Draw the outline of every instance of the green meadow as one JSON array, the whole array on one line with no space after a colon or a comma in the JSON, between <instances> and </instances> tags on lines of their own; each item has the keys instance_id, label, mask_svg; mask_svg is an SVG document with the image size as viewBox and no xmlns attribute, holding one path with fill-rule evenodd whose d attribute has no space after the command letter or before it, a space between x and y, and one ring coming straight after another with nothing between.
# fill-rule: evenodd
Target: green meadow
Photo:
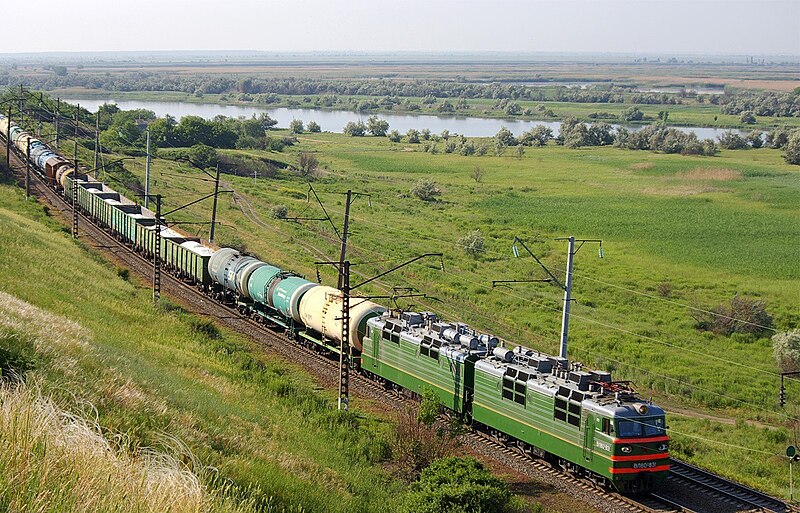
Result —
<instances>
[{"instance_id":1,"label":"green meadow","mask_svg":"<svg viewBox=\"0 0 800 513\"><path fill-rule=\"evenodd\" d=\"M777 149L723 151L714 157L679 156L604 147L575 149L552 146L526 149L520 158L512 147L504 155L479 157L423 152L420 144L392 143L384 138L353 138L336 133L299 134L297 144L281 152L224 150L220 153L289 164L290 168L258 179L223 174L223 188L237 191L219 198L217 243L241 246L265 260L314 280L318 269L324 284L336 283L332 271L313 262L337 258L339 242L328 222L279 220L270 215L275 207L287 206L289 217L324 218L305 180L292 171L302 151L319 159L318 177L311 183L337 226L341 226L346 190L362 193L353 204L348 252L356 283L423 253L444 253L444 271L434 259L423 260L359 289L361 293L385 295L395 287L412 287L428 297L398 298L400 307L432 311L531 348L557 353L563 292L544 282L492 287L492 280L543 279L546 273L530 258L513 258L511 244L518 235L559 278L563 278L567 243L553 239L568 236L603 240L604 258L599 259L597 244L587 244L576 254L569 358L589 366L611 370L616 380L632 380L641 394L677 412L669 421L674 454L776 494L788 496L787 468L780 455L795 435L795 421L800 409L800 387L789 381L786 408L778 407L779 370L772 354L771 334L797 327L800 290L800 218L797 205L800 169L787 165ZM698 330L692 313L728 304L737 295L764 301L775 323L761 335L719 335ZM211 184L196 179L201 173L184 164L155 158L151 189L165 196L166 211L211 192ZM171 221L190 223L210 221L210 199L174 214ZM426 177L436 181L442 192L436 201L424 202L410 194L411 185ZM458 243L459 238L476 230L485 238L485 251L472 257ZM126 163L126 170L144 181L143 158ZM184 398L186 409L210 410L209 401ZM206 239L208 225L183 224L181 228ZM184 350L165 341L160 347L173 358ZM328 457L324 443L304 457ZM196 373L160 378L166 381L199 378ZM480 183L471 178L476 165L484 172ZM63 298L59 306L69 317L71 308ZM312 495L319 504L326 504L324 494ZM168 388L175 395L181 386L172 382ZM362 471L347 467L348 477ZM748 466L735 465L746 458Z\"/></svg>"},{"instance_id":2,"label":"green meadow","mask_svg":"<svg viewBox=\"0 0 800 513\"><path fill-rule=\"evenodd\" d=\"M355 278L367 278L422 253L442 252L446 263L443 272L435 259L423 260L362 288L364 294L388 294L395 287L411 287L429 297L397 300L400 307L434 311L505 338L511 343L557 353L563 292L545 283L522 283L492 288L492 280L546 278L545 272L530 258L513 258L511 248L515 236L521 237L557 276L563 278L567 245L556 237L603 239L604 259L599 259L597 244L587 244L576 254L569 357L590 366L612 370L615 378L633 380L642 394L669 407L713 414L748 432L724 447L713 442L732 439L726 423L710 430L703 422L681 421L674 424L675 455L727 472L779 494L788 491L783 459L761 460L759 472L739 471L729 461L752 456L755 445L779 456L794 430L800 388L790 381L786 408L778 407L779 370L772 354L771 334L797 327L800 290L800 227L797 204L800 173L774 149L724 151L714 157L694 157L610 148L567 149L562 147L527 148L521 158L511 149L501 156L470 157L421 151L421 145L388 142L385 138L301 133L298 144L281 152L227 150L222 153L296 164L300 151L315 154L321 166L313 186L336 225L341 225L346 189L362 193L352 206L349 254ZM337 257L339 242L328 222L275 220L270 214L276 206L287 206L289 217L324 217L306 182L288 169L264 179L223 175L223 182L238 193L220 198L218 243L243 246L263 259L314 279L318 268L313 262ZM698 330L692 313L728 304L736 295L763 301L775 323L761 335L719 335ZM198 171L160 158L154 163L155 189L165 195L168 209L209 191L209 184L191 179ZM433 178L443 192L436 201L424 202L410 194L411 185L423 178ZM457 240L477 229L485 239L485 252L471 257ZM211 206L200 204L174 216L181 221L208 221ZM330 269L318 267L323 283L336 282ZM127 168L142 179L143 167L139 161ZM477 165L484 171L480 183L470 176ZM204 237L206 226L188 229ZM772 435L761 441L763 426Z\"/></svg>"}]
</instances>

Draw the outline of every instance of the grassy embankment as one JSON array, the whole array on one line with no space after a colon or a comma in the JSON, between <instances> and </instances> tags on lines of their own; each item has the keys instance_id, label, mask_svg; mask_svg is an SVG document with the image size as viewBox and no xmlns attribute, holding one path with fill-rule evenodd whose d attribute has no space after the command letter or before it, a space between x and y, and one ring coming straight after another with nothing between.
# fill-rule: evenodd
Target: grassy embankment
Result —
<instances>
[{"instance_id":1,"label":"grassy embankment","mask_svg":"<svg viewBox=\"0 0 800 513\"><path fill-rule=\"evenodd\" d=\"M319 389L304 371L268 357L251 343L165 303L153 309L147 288L121 278L112 266L88 254L14 186L0 185L0 348L2 360L25 372L26 389L0 388L0 509L64 511L327 511L386 511L404 486L380 466L387 453L390 425L356 409L346 415L337 414L332 391Z\"/></svg>"},{"instance_id":2,"label":"grassy embankment","mask_svg":"<svg viewBox=\"0 0 800 513\"><path fill-rule=\"evenodd\" d=\"M315 152L322 165L322 178L314 184L338 224L346 188L373 195L371 209L363 199L353 206L350 251L353 262L372 262L353 269L365 277L423 252L445 252L446 272L422 262L383 280L386 285L413 285L445 302L414 299L414 307L433 310L537 349L556 352L560 320L561 295L556 288L537 283L491 289L491 280L544 276L531 259L512 259L510 245L515 234L526 240L551 268L563 270L566 245L551 238L568 235L603 239L607 257L600 261L593 246L577 254L570 357L614 372L616 379L633 379L641 391L674 410L696 410L715 418L674 413L669 419L674 454L777 494L787 495L788 487L783 450L793 439L791 418L798 417L800 390L790 382L786 410L777 408L778 377L769 336L722 336L696 330L689 306L714 307L739 294L764 299L779 331L798 325L796 307L800 285L797 212L798 172L774 150L724 151L717 157L689 157L603 148L569 149L556 147L527 150L525 156L473 157L423 153L417 145L393 144L382 138L351 138L335 134L301 134L300 144L281 154L255 151L231 152L294 162L298 151ZM262 216L259 225L247 219L230 197L220 200L220 243L237 240L268 261L313 277L318 254L307 251L310 244L333 258L337 245L326 223L289 223L269 218L275 205L287 205L291 216L318 217L319 208L306 202L306 184L284 171L271 179L224 177ZM197 172L159 159L155 162L156 190L165 194L170 206L206 192L209 185L185 178ZM427 203L408 196L409 186L421 177L433 177L445 191L440 201ZM473 259L455 244L459 237L478 228L486 238L486 254ZM209 205L198 205L177 218L198 221L209 217ZM475 165L486 172L480 184L469 178ZM141 178L142 168L139 162L130 169ZM333 279L327 269L321 271L329 284Z\"/></svg>"},{"instance_id":3,"label":"grassy embankment","mask_svg":"<svg viewBox=\"0 0 800 513\"><path fill-rule=\"evenodd\" d=\"M635 105L645 114L645 120L638 124L649 124L658 120L659 111L669 111L668 125L677 126L714 127L719 128L760 129L765 130L779 126L800 127L800 118L764 116L759 116L755 125L742 124L738 116L721 114L719 106L706 103L700 104L688 97L683 105L662 105L634 104L628 99L625 104L611 103L585 103L518 100L522 110L530 109L534 112L530 115L508 116L504 111L493 109L495 101L490 99L467 99L468 108L459 110L451 115L485 118L497 118L534 121L553 121L574 117L584 122L605 121L612 123L633 124L622 119L622 112ZM240 100L238 94L207 94L200 97L189 93L171 92L114 92L83 89L67 89L49 92L52 96L65 95L78 95L84 97L107 98L111 97L117 100L136 100L198 103L249 106L254 106L266 109L284 107L317 108L324 110L347 110L349 98L359 102L371 100L379 102L383 97L336 95L346 103L338 103L330 107L321 107L315 103L321 95L279 95L279 101L268 104ZM419 105L421 110L413 111L378 109L360 114L364 117L386 113L421 115L444 115L436 110L442 101L430 106L424 105L419 97L405 98ZM596 120L588 116L595 113L617 115L617 119ZM552 110L553 116L546 116L543 111ZM459 99L448 99L453 105ZM304 119L306 123L314 119ZM419 130L427 127L419 125Z\"/></svg>"}]
</instances>

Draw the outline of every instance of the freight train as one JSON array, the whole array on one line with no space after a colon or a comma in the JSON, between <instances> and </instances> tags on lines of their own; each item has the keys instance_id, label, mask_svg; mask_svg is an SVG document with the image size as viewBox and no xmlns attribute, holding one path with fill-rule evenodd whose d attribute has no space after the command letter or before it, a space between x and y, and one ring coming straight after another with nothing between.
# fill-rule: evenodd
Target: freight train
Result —
<instances>
[{"instance_id":1,"label":"freight train","mask_svg":"<svg viewBox=\"0 0 800 513\"><path fill-rule=\"evenodd\" d=\"M433 390L441 403L467 424L535 456L626 494L653 491L669 472L669 445L663 409L639 398L628 382L613 382L609 372L582 369L581 365L520 346L513 347L493 335L479 333L463 323L444 321L433 313L389 310L371 301L361 299L351 306L349 335L353 367L368 377L390 387L418 394ZM324 352L338 354L342 335L342 291L314 282L231 248L216 248L156 222L155 214L86 174L0 114L0 132L52 187L60 192L98 225L145 257L154 258L156 230L161 233L160 260L164 269L219 301L236 306L242 314L284 330L289 338Z\"/></svg>"}]
</instances>

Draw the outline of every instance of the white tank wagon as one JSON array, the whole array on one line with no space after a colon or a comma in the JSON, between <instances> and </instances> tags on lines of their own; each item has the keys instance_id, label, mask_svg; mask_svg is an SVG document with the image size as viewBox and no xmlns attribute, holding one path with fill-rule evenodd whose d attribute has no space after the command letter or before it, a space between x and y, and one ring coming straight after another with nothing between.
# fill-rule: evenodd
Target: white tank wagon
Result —
<instances>
[{"instance_id":1,"label":"white tank wagon","mask_svg":"<svg viewBox=\"0 0 800 513\"><path fill-rule=\"evenodd\" d=\"M303 324L327 338L337 342L341 342L342 336L342 291L326 286L319 286L311 289L304 294L300 302L300 317ZM385 312L386 308L373 302L354 297L350 301L350 324L349 337L351 345L359 351L362 351L362 342L366 332L368 320Z\"/></svg>"}]
</instances>

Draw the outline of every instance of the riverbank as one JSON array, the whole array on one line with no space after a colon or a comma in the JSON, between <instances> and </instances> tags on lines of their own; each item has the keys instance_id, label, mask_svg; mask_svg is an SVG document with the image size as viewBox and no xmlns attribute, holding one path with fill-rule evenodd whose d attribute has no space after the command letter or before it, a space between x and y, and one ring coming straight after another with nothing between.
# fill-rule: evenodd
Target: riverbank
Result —
<instances>
[{"instance_id":1,"label":"riverbank","mask_svg":"<svg viewBox=\"0 0 800 513\"><path fill-rule=\"evenodd\" d=\"M495 99L468 99L457 109L458 98L445 100L453 105L453 112L441 112L443 99L434 104L426 105L423 98L415 97L402 98L402 103L394 104L389 108L381 105L382 97L355 95L267 95L269 102L259 100L265 96L229 93L221 94L196 94L166 91L113 91L79 88L50 90L52 96L97 100L171 102L199 105L212 105L270 110L279 109L298 109L322 112L347 112L365 119L370 115L387 116L423 116L449 120L480 119L503 121L514 131L511 125L557 123L571 116L585 122L603 121L633 127L645 126L660 120L660 112L668 112L667 124L672 127L703 128L719 130L736 129L745 131L770 129L781 126L800 127L800 118L762 116L753 124L742 124L738 116L721 114L718 104L651 105L620 103L586 103L547 101L517 101L521 114L512 116L495 107ZM644 119L637 121L625 120L622 112L634 106L640 109ZM456 129L449 130L469 136L491 136L495 133L472 134ZM416 125L408 128L436 130L431 126ZM371 103L376 107L365 110L359 108ZM341 131L342 124L332 131Z\"/></svg>"}]
</instances>

